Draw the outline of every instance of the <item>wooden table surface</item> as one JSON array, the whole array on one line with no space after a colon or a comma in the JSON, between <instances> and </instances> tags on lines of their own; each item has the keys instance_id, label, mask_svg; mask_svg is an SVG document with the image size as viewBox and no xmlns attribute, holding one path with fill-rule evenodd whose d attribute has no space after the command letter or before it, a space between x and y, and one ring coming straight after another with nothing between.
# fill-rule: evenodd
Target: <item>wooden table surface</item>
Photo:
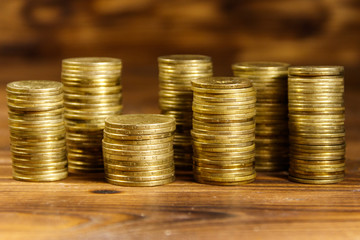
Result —
<instances>
[{"instance_id":1,"label":"wooden table surface","mask_svg":"<svg viewBox=\"0 0 360 240\"><path fill-rule=\"evenodd\" d=\"M191 175L184 173L178 176L174 183L157 187L123 187L111 185L105 182L102 174L82 175L71 174L66 180L49 183L31 183L12 180L5 94L5 85L2 83L0 90L0 175L0 239L167 239L329 239L360 239L360 124L358 87L354 85L346 86L347 171L345 181L332 185L307 185L288 182L286 172L274 173L259 173L255 182L247 185L228 187L205 185L194 182ZM130 81L124 81L124 97L125 113L144 112L158 112L156 76L139 76L135 74ZM17 68L3 68L2 77L7 81L28 78L41 67L30 70L31 66L13 75ZM58 79L58 68L49 69L42 67L50 73L41 75Z\"/></svg>"}]
</instances>

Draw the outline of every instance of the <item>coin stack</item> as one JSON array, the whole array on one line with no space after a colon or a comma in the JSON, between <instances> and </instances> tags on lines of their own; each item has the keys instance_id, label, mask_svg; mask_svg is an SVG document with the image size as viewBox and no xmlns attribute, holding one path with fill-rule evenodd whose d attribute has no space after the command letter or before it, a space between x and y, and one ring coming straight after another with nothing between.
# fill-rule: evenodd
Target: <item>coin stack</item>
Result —
<instances>
[{"instance_id":1,"label":"coin stack","mask_svg":"<svg viewBox=\"0 0 360 240\"><path fill-rule=\"evenodd\" d=\"M103 144L103 150L106 179L111 184L127 186L153 186L162 185L173 182L175 179L174 175L173 146L173 137L176 126L175 119L169 116L157 114L131 114L127 115L115 115L106 119L105 126Z\"/></svg>"},{"instance_id":2,"label":"coin stack","mask_svg":"<svg viewBox=\"0 0 360 240\"><path fill-rule=\"evenodd\" d=\"M13 178L17 180L28 181L54 181L63 179L67 177L67 167L65 137L65 129L63 115L63 91L61 82L49 81L29 81L10 82L7 86L7 96L12 160L13 174Z\"/></svg>"},{"instance_id":3,"label":"coin stack","mask_svg":"<svg viewBox=\"0 0 360 240\"><path fill-rule=\"evenodd\" d=\"M193 128L191 132L193 139L193 148L194 152L193 161L193 169L195 180L201 183L219 185L237 185L254 181L256 175L254 167L255 147L255 115L256 93L249 80L235 77L213 77L209 78L197 79L192 81L192 88L194 93L193 110Z\"/></svg>"},{"instance_id":4,"label":"coin stack","mask_svg":"<svg viewBox=\"0 0 360 240\"><path fill-rule=\"evenodd\" d=\"M344 68L341 66L295 66L289 68L288 90L289 102L289 119L290 141L290 160L289 179L296 182L312 184L325 184L341 182L344 178L345 172L345 131L344 126L345 110L343 96L344 98Z\"/></svg>"},{"instance_id":5,"label":"coin stack","mask_svg":"<svg viewBox=\"0 0 360 240\"><path fill-rule=\"evenodd\" d=\"M287 170L289 165L288 150L288 122L287 89L287 84L288 68L289 64L277 62L242 62L231 65L235 76L249 79L252 83L257 93L256 112L256 136L255 141L256 145L255 164L256 171L278 171Z\"/></svg>"},{"instance_id":6,"label":"coin stack","mask_svg":"<svg viewBox=\"0 0 360 240\"><path fill-rule=\"evenodd\" d=\"M170 55L166 56L162 56L158 58L159 70L159 86L160 90L159 95L159 104L161 109L161 113L174 117L176 120L176 130L174 140L174 155L175 165L177 169L191 170L192 166L192 153L191 136L190 132L192 127L192 99L191 80L206 77L212 76L212 63L210 57L201 55Z\"/></svg>"},{"instance_id":7,"label":"coin stack","mask_svg":"<svg viewBox=\"0 0 360 240\"><path fill-rule=\"evenodd\" d=\"M120 81L122 63L120 59L112 58L101 58L91 57L89 58L71 58L62 60L62 81L64 85L64 96L66 135L67 150L69 166L69 171L75 173L81 173L103 171L102 146L101 142L105 125L105 119L109 116L115 114L120 114L122 110L122 89Z\"/></svg>"}]
</instances>

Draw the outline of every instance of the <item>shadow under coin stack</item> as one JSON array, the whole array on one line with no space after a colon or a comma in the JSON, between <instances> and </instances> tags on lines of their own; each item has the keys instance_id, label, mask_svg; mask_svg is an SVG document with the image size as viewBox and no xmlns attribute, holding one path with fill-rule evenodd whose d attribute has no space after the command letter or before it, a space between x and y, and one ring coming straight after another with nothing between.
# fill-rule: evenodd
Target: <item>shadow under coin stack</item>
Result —
<instances>
[{"instance_id":1,"label":"shadow under coin stack","mask_svg":"<svg viewBox=\"0 0 360 240\"><path fill-rule=\"evenodd\" d=\"M174 117L176 120L176 130L174 140L174 158L176 169L191 170L192 168L192 153L191 136L190 132L192 127L192 99L191 80L199 78L212 76L212 63L210 57L201 55L170 55L166 56L158 57L159 71L159 86L160 90L159 95L159 104L161 109L161 113L167 115Z\"/></svg>"},{"instance_id":2,"label":"shadow under coin stack","mask_svg":"<svg viewBox=\"0 0 360 240\"><path fill-rule=\"evenodd\" d=\"M162 185L173 182L175 179L173 153L173 137L176 126L174 117L157 114L130 114L128 115L122 115L112 116L106 119L105 124L103 147L104 163L106 179L111 184L127 186L153 186Z\"/></svg>"},{"instance_id":3,"label":"shadow under coin stack","mask_svg":"<svg viewBox=\"0 0 360 240\"><path fill-rule=\"evenodd\" d=\"M7 96L11 146L13 173L13 178L17 180L28 181L56 181L66 178L68 174L67 169L65 138L65 129L63 117L63 91L61 82L49 81L17 81L7 84Z\"/></svg>"},{"instance_id":4,"label":"shadow under coin stack","mask_svg":"<svg viewBox=\"0 0 360 240\"><path fill-rule=\"evenodd\" d=\"M234 75L243 78L248 78L252 83L257 93L256 112L256 135L255 142L256 144L255 167L257 171L280 171L287 170L289 165L288 150L288 118L287 95L287 84L288 68L289 64L276 62L240 62L232 65Z\"/></svg>"},{"instance_id":5,"label":"shadow under coin stack","mask_svg":"<svg viewBox=\"0 0 360 240\"><path fill-rule=\"evenodd\" d=\"M345 118L344 95L344 79L343 75L344 69L342 66L295 66L289 68L289 77L288 82L290 145L290 160L289 179L296 182L312 184L327 184L340 182L344 179L345 171L345 135L344 122Z\"/></svg>"},{"instance_id":6,"label":"shadow under coin stack","mask_svg":"<svg viewBox=\"0 0 360 240\"><path fill-rule=\"evenodd\" d=\"M255 145L254 141L255 137L255 115L256 93L249 80L235 77L214 77L212 78L198 79L192 81L192 88L194 93L193 108L193 129L191 132L193 139L193 147L194 151L193 162L193 168L195 180L201 183L220 185L235 185L252 182L256 175L254 167Z\"/></svg>"},{"instance_id":7,"label":"shadow under coin stack","mask_svg":"<svg viewBox=\"0 0 360 240\"><path fill-rule=\"evenodd\" d=\"M62 81L64 85L64 96L66 135L67 150L69 166L69 171L75 173L81 173L103 171L102 146L101 142L106 118L111 115L120 114L122 110L122 98L120 78L121 74L122 64L120 59L112 58L71 58L62 60Z\"/></svg>"}]
</instances>

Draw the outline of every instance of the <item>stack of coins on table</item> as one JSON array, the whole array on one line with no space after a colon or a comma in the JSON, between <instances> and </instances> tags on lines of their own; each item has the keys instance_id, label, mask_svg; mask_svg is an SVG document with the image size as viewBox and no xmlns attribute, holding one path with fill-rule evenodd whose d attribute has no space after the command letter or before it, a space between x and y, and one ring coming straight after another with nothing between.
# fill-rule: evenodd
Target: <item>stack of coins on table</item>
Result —
<instances>
[{"instance_id":1,"label":"stack of coins on table","mask_svg":"<svg viewBox=\"0 0 360 240\"><path fill-rule=\"evenodd\" d=\"M344 79L343 75L344 69L342 66L295 66L289 68L289 81L288 85L289 109L290 151L290 160L289 179L296 182L314 184L324 184L340 182L344 179L345 169L345 131L344 126L345 110L343 96L344 98Z\"/></svg>"},{"instance_id":2,"label":"stack of coins on table","mask_svg":"<svg viewBox=\"0 0 360 240\"><path fill-rule=\"evenodd\" d=\"M201 183L220 185L236 185L253 181L256 175L254 167L255 145L254 141L255 137L255 115L256 93L249 80L235 77L213 77L211 78L198 79L192 81L192 88L194 93L193 110L193 129L191 132L193 139L193 147L194 151L193 162L193 169L195 180Z\"/></svg>"},{"instance_id":3,"label":"stack of coins on table","mask_svg":"<svg viewBox=\"0 0 360 240\"><path fill-rule=\"evenodd\" d=\"M175 165L177 169L191 170L192 166L192 153L191 136L190 131L192 127L192 99L191 80L199 78L212 76L212 63L210 57L201 55L171 55L167 56L158 57L159 71L159 86L160 90L159 95L159 104L161 109L161 113L174 117L176 120L176 129L174 141L174 155Z\"/></svg>"},{"instance_id":4,"label":"stack of coins on table","mask_svg":"<svg viewBox=\"0 0 360 240\"><path fill-rule=\"evenodd\" d=\"M13 178L17 180L28 181L54 181L63 179L67 177L67 167L65 137L65 129L63 117L63 91L61 82L49 81L18 81L7 84L7 95L10 132L11 148L13 172Z\"/></svg>"},{"instance_id":5,"label":"stack of coins on table","mask_svg":"<svg viewBox=\"0 0 360 240\"><path fill-rule=\"evenodd\" d=\"M75 173L81 173L103 171L102 146L101 141L105 124L105 120L108 116L121 113L122 109L122 89L120 81L122 63L120 59L112 58L71 58L62 60L62 81L64 85L64 95L65 117L66 129L67 133L66 137L69 167L69 171Z\"/></svg>"},{"instance_id":6,"label":"stack of coins on table","mask_svg":"<svg viewBox=\"0 0 360 240\"><path fill-rule=\"evenodd\" d=\"M242 62L231 65L235 76L249 79L252 83L257 93L256 112L256 135L255 142L256 144L255 167L257 171L278 171L287 170L289 165L288 150L288 123L287 90L287 84L288 68L289 64L276 62Z\"/></svg>"},{"instance_id":7,"label":"stack of coins on table","mask_svg":"<svg viewBox=\"0 0 360 240\"><path fill-rule=\"evenodd\" d=\"M173 147L173 137L176 126L175 119L169 116L157 114L130 114L128 115L117 115L107 118L104 132L103 147L104 161L106 180L111 184L127 186L155 186L170 183L175 180L174 174Z\"/></svg>"}]
</instances>

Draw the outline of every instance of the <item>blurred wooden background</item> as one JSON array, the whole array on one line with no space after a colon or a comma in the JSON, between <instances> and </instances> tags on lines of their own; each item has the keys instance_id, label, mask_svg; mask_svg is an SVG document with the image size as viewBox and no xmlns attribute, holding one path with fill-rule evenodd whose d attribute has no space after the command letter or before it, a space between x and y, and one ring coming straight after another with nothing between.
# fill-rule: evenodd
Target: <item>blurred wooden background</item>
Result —
<instances>
[{"instance_id":1,"label":"blurred wooden background","mask_svg":"<svg viewBox=\"0 0 360 240\"><path fill-rule=\"evenodd\" d=\"M55 62L59 63L62 58L77 56L108 56L119 57L124 60L125 72L148 72L156 79L156 57L163 54L176 53L198 53L210 55L214 59L216 75L230 74L230 64L237 60L270 60L285 61L294 64L339 64L356 69L360 62L360 2L356 0L274 0L270 1L262 0L120 0L0 0L0 60L2 64L15 64L18 60L31 64L42 61L46 63ZM1 81L16 80L5 73L1 73ZM41 77L53 77L46 69L37 74ZM27 76L32 79L37 76Z\"/></svg>"}]
</instances>

